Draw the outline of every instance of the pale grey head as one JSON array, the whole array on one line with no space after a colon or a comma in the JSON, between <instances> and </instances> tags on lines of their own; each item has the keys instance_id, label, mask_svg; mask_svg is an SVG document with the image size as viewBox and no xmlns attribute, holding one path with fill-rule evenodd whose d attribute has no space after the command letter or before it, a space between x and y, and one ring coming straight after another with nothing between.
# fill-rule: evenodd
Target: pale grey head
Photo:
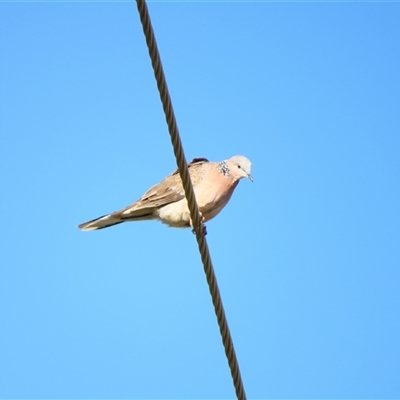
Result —
<instances>
[{"instance_id":1,"label":"pale grey head","mask_svg":"<svg viewBox=\"0 0 400 400\"><path fill-rule=\"evenodd\" d=\"M243 178L247 178L253 181L253 179L251 175L251 165L252 165L249 159L244 156L240 155L236 155L226 161L230 164L230 169L232 174L239 179Z\"/></svg>"}]
</instances>

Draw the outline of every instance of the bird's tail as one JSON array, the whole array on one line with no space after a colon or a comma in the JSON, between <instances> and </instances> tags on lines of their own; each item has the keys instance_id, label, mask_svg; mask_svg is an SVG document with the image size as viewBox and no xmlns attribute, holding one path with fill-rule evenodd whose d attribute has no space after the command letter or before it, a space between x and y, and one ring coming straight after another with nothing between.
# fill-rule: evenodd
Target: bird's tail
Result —
<instances>
[{"instance_id":1,"label":"bird's tail","mask_svg":"<svg viewBox=\"0 0 400 400\"><path fill-rule=\"evenodd\" d=\"M109 214L78 225L78 229L79 228L84 231L88 231L101 229L105 228L125 222L119 218L113 213L114 214Z\"/></svg>"}]
</instances>

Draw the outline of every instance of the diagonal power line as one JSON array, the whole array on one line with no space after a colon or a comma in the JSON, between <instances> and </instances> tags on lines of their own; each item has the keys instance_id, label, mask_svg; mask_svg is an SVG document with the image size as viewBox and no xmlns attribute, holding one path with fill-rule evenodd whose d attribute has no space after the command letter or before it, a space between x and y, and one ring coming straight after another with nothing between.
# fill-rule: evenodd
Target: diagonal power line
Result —
<instances>
[{"instance_id":1,"label":"diagonal power line","mask_svg":"<svg viewBox=\"0 0 400 400\"><path fill-rule=\"evenodd\" d=\"M204 268L222 339L223 344L230 369L236 393L238 400L245 400L246 396L234 347L223 306L208 247L200 217L191 180L189 174L186 160L175 117L158 49L147 6L145 0L136 0L139 13L155 76L168 127L179 172L183 185L190 212L191 220L195 231L199 249Z\"/></svg>"}]
</instances>

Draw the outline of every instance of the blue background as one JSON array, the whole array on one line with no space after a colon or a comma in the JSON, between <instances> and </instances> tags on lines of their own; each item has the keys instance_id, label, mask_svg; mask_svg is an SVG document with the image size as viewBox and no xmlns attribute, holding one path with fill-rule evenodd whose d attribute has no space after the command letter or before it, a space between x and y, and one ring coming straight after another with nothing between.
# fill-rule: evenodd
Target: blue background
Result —
<instances>
[{"instance_id":1,"label":"blue background","mask_svg":"<svg viewBox=\"0 0 400 400\"><path fill-rule=\"evenodd\" d=\"M187 157L206 157L215 162L241 153L252 160L254 181L241 181L226 209L208 225L207 237L248 398L400 398L400 3L373 3L249 3L152 3L148 4ZM194 236L187 230L170 229L156 222L131 223L96 232L82 233L75 225L130 204L176 167L136 7L132 2L5 3L0 4L0 57L1 203L2 207L0 287L0 397L13 398L234 398L234 391Z\"/></svg>"}]
</instances>

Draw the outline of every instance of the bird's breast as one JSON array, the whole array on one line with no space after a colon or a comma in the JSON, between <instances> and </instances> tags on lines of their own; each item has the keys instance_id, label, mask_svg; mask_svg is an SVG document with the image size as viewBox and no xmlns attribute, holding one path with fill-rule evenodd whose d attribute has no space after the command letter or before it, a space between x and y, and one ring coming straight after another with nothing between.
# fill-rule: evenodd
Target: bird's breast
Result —
<instances>
[{"instance_id":1,"label":"bird's breast","mask_svg":"<svg viewBox=\"0 0 400 400\"><path fill-rule=\"evenodd\" d=\"M224 184L216 185L208 185L202 188L200 187L195 190L196 198L199 208L199 210L203 215L205 222L215 217L226 205L228 203L237 184L237 183L232 184L228 179L223 179L225 180Z\"/></svg>"}]
</instances>

